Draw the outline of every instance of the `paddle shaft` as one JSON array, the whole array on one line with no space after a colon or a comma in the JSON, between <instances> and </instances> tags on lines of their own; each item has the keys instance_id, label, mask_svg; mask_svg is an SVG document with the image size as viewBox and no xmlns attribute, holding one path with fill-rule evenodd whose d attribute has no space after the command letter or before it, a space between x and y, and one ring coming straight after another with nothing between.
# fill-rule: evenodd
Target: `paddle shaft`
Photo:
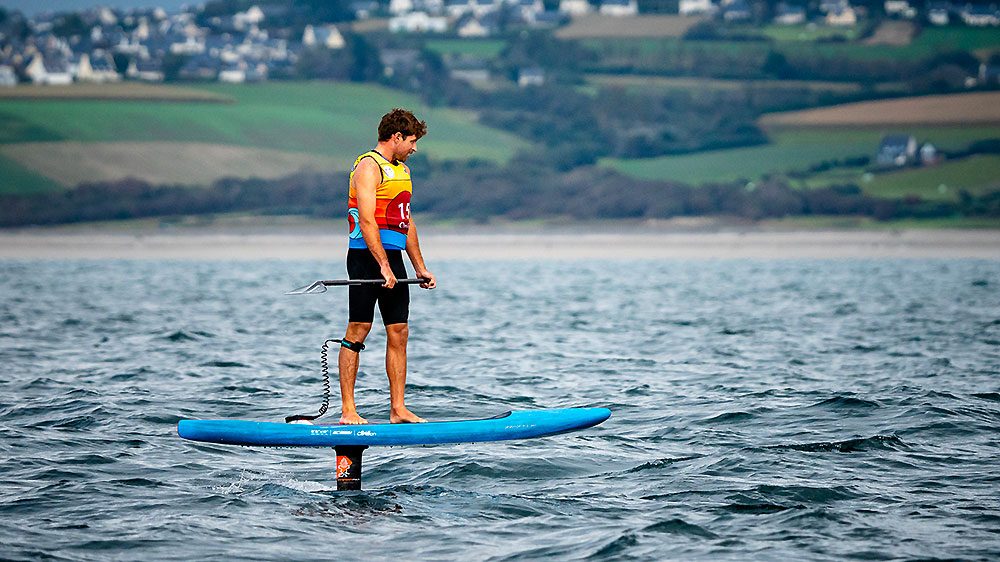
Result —
<instances>
[{"instance_id":1,"label":"paddle shaft","mask_svg":"<svg viewBox=\"0 0 1000 562\"><path fill-rule=\"evenodd\" d=\"M320 282L325 286L340 286L363 285L375 284L376 285L381 285L385 284L385 279L339 279L337 280L324 280ZM429 279L419 278L407 278L403 279L397 279L397 284L414 284L425 283L429 281Z\"/></svg>"},{"instance_id":2,"label":"paddle shaft","mask_svg":"<svg viewBox=\"0 0 1000 562\"><path fill-rule=\"evenodd\" d=\"M323 280L317 281L307 286L285 293L287 295L317 294L326 292L326 287L331 286L350 286L373 285L385 285L385 279L339 279L337 280ZM407 278L403 279L397 279L397 285L419 284L426 283L430 281L429 279L417 278Z\"/></svg>"}]
</instances>

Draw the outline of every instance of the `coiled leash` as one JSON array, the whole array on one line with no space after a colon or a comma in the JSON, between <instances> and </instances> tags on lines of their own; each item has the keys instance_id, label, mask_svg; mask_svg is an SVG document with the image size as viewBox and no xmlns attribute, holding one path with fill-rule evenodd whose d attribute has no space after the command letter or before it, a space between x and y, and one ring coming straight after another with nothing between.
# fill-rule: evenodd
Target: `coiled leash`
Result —
<instances>
[{"instance_id":1,"label":"coiled leash","mask_svg":"<svg viewBox=\"0 0 1000 562\"><path fill-rule=\"evenodd\" d=\"M339 343L342 347L358 353L365 349L365 344L358 342L353 342L341 339L328 339L323 343L321 354L321 371L323 378L323 400L317 415L292 415L285 418L285 423L310 422L323 416L328 410L330 399L331 386L328 365L328 347L330 343Z\"/></svg>"}]
</instances>

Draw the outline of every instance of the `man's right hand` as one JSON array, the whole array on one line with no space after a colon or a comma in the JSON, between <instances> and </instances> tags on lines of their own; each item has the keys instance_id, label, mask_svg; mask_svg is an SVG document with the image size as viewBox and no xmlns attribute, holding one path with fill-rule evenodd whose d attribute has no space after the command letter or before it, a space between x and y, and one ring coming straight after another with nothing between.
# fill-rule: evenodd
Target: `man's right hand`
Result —
<instances>
[{"instance_id":1,"label":"man's right hand","mask_svg":"<svg viewBox=\"0 0 1000 562\"><path fill-rule=\"evenodd\" d=\"M397 279L392 271L390 266L388 264L381 266L381 274L385 281L385 282L382 286L386 288L391 289L397 284Z\"/></svg>"}]
</instances>

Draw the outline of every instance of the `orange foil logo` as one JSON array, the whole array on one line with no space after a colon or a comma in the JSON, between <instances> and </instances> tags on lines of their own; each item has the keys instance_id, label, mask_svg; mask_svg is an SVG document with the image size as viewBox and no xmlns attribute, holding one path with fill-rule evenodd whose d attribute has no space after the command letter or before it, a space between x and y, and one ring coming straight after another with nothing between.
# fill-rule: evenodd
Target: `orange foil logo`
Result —
<instances>
[{"instance_id":1,"label":"orange foil logo","mask_svg":"<svg viewBox=\"0 0 1000 562\"><path fill-rule=\"evenodd\" d=\"M338 478L346 478L349 474L352 463L350 459L346 456L337 456L337 469L336 474Z\"/></svg>"}]
</instances>

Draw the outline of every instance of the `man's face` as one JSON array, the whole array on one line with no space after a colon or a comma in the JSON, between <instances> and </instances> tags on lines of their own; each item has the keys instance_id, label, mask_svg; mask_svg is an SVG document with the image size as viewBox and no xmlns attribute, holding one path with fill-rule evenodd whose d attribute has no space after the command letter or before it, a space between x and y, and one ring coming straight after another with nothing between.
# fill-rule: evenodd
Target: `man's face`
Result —
<instances>
[{"instance_id":1,"label":"man's face","mask_svg":"<svg viewBox=\"0 0 1000 562\"><path fill-rule=\"evenodd\" d=\"M406 161L408 157L416 151L417 135L410 135L405 137L402 133L397 132L393 137L395 144L394 156L397 161L404 162Z\"/></svg>"}]
</instances>

